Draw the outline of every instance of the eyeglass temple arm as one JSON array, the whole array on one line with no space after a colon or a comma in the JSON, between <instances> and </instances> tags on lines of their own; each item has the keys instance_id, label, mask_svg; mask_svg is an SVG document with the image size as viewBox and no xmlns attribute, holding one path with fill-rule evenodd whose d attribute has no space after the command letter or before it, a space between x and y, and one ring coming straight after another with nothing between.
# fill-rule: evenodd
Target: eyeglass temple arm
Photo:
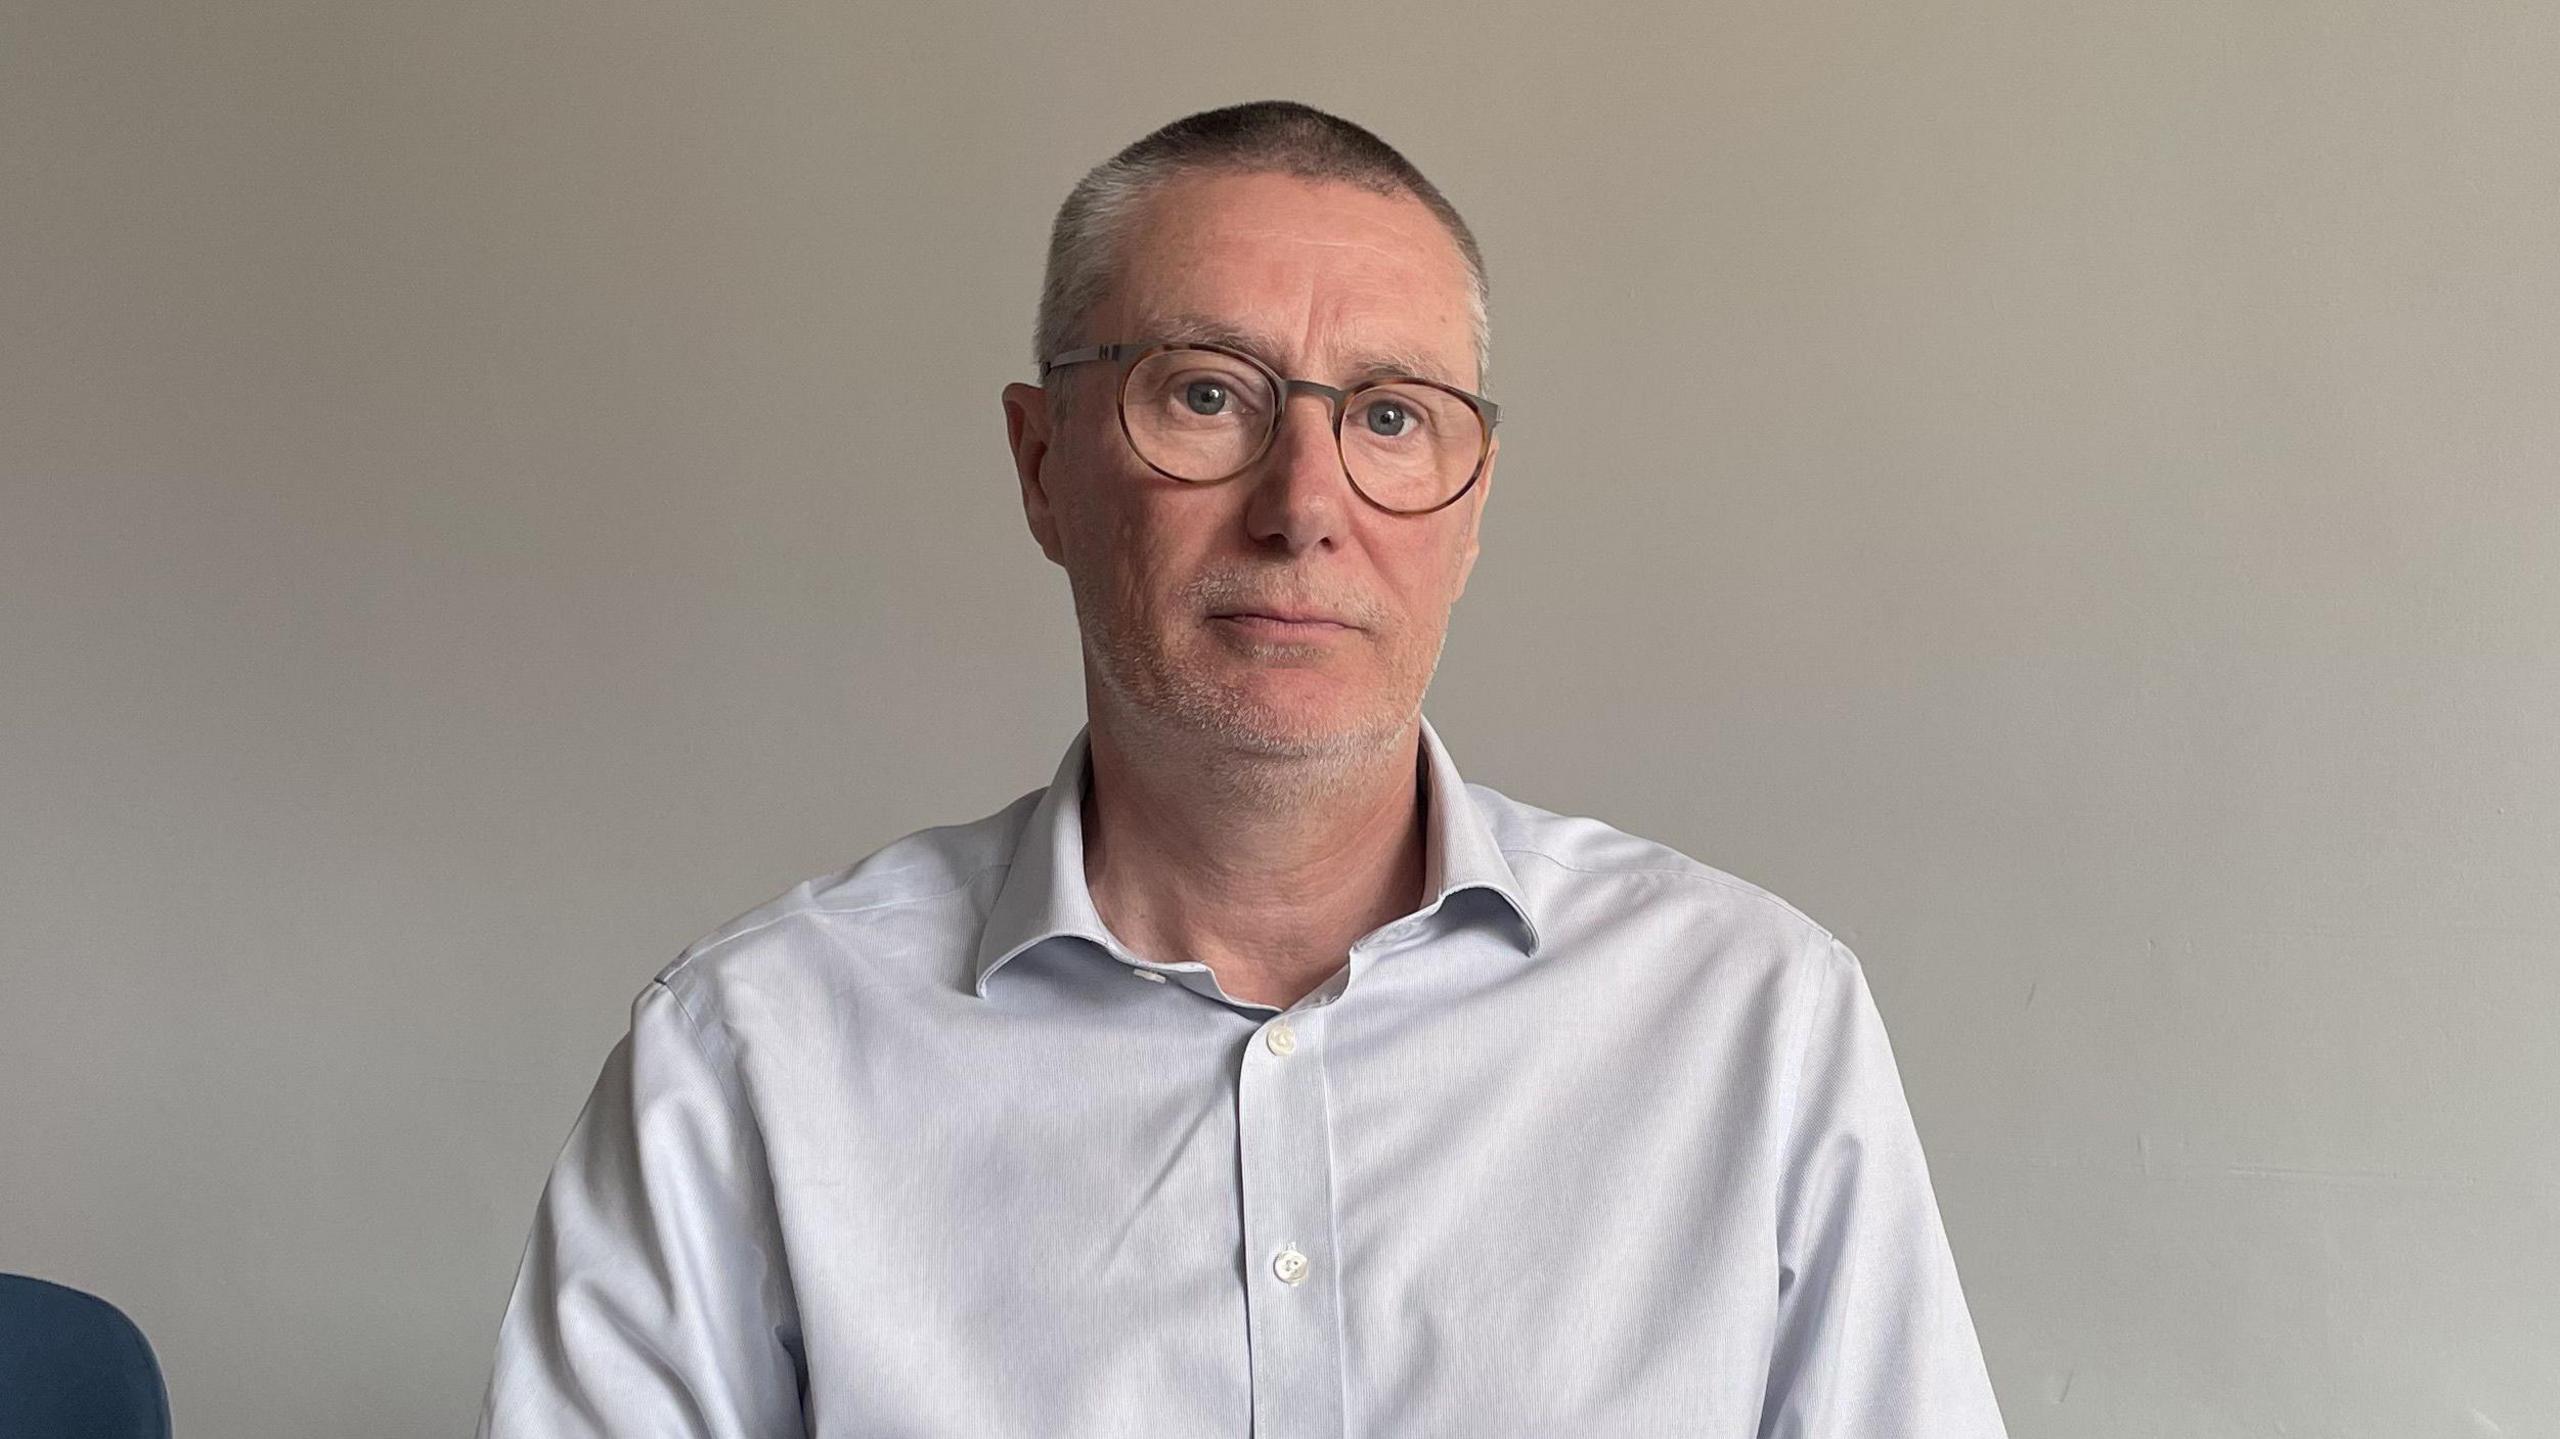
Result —
<instances>
[{"instance_id":1,"label":"eyeglass temple arm","mask_svg":"<svg viewBox=\"0 0 2560 1439\"><path fill-rule=\"evenodd\" d=\"M1127 344L1105 344L1068 351L1042 360L1039 367L1044 378L1049 371L1080 363L1102 360L1115 360L1139 347Z\"/></svg>"}]
</instances>

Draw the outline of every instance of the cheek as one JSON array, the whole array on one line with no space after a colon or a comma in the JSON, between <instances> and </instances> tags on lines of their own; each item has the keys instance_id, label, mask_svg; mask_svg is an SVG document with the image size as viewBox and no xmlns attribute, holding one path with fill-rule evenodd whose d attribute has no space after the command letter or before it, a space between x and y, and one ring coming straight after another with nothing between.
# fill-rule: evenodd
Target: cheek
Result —
<instances>
[{"instance_id":1,"label":"cheek","mask_svg":"<svg viewBox=\"0 0 2560 1439\"><path fill-rule=\"evenodd\" d=\"M1096 517L1101 543L1095 558L1110 589L1114 609L1123 617L1149 628L1159 628L1174 621L1183 608L1176 590L1189 578L1165 531L1141 511L1124 511Z\"/></svg>"},{"instance_id":2,"label":"cheek","mask_svg":"<svg viewBox=\"0 0 2560 1439\"><path fill-rule=\"evenodd\" d=\"M1437 543L1401 556L1395 572L1404 578L1396 587L1395 602L1406 624L1421 629L1443 622L1455 598L1466 564L1463 543Z\"/></svg>"}]
</instances>

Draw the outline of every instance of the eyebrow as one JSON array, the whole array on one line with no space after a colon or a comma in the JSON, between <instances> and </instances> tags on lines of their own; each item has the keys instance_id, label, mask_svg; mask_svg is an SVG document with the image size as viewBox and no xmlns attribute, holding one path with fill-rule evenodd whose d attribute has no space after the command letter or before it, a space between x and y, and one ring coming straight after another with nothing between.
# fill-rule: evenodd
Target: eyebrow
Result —
<instances>
[{"instance_id":1,"label":"eyebrow","mask_svg":"<svg viewBox=\"0 0 2560 1439\"><path fill-rule=\"evenodd\" d=\"M1140 327L1151 341L1176 344L1207 343L1243 351L1267 363L1276 371L1283 369L1276 357L1280 347L1267 336L1212 317L1183 313ZM1458 381L1446 368L1414 352L1390 348L1370 348L1352 357L1351 384L1405 377L1424 378L1459 388Z\"/></svg>"}]
</instances>

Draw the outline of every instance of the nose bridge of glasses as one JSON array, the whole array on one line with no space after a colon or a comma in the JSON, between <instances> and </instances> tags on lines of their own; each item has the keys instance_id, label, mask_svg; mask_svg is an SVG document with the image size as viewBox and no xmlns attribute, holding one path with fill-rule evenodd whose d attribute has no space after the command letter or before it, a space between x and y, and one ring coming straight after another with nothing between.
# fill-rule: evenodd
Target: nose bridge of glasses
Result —
<instances>
[{"instance_id":1,"label":"nose bridge of glasses","mask_svg":"<svg viewBox=\"0 0 2560 1439\"><path fill-rule=\"evenodd\" d=\"M1275 425L1277 421L1277 411L1285 411L1289 400L1301 393L1317 396L1325 405L1328 428L1338 426L1343 404L1349 398L1351 391L1304 379L1283 379L1279 404L1275 408Z\"/></svg>"}]
</instances>

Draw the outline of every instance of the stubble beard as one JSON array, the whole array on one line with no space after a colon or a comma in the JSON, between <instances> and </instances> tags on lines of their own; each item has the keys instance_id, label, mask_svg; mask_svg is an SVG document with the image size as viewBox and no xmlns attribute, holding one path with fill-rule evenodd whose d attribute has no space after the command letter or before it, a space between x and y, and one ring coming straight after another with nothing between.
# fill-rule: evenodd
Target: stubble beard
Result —
<instances>
[{"instance_id":1,"label":"stubble beard","mask_svg":"<svg viewBox=\"0 0 2560 1439\"><path fill-rule=\"evenodd\" d=\"M1293 807L1327 800L1352 792L1410 729L1445 646L1446 624L1441 627L1415 685L1400 684L1393 665L1387 690L1366 697L1334 722L1310 722L1261 701L1245 687L1219 682L1207 663L1189 661L1160 642L1141 620L1071 572L1088 681L1112 712L1113 731L1135 755L1224 776L1240 800ZM1194 632L1199 651L1233 653L1203 629Z\"/></svg>"}]
</instances>

